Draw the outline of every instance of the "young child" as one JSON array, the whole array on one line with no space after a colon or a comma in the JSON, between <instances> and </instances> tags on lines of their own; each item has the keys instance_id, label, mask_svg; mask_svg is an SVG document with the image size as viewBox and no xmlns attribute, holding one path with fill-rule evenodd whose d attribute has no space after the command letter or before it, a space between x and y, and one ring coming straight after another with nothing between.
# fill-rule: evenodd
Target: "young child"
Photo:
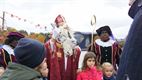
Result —
<instances>
[{"instance_id":1,"label":"young child","mask_svg":"<svg viewBox=\"0 0 142 80\"><path fill-rule=\"evenodd\" d=\"M12 62L9 62L8 66L3 74L0 78L0 80L42 80L42 76L43 77L40 72L36 70L40 67L43 67L46 63L46 50L43 44L43 43L40 42L36 40L28 38L23 38L19 40L17 45L14 49L14 54L17 62L16 63ZM47 69L47 66L46 67Z\"/></svg>"},{"instance_id":2,"label":"young child","mask_svg":"<svg viewBox=\"0 0 142 80\"><path fill-rule=\"evenodd\" d=\"M43 80L47 80L48 74L49 71L47 67L47 63L44 63L43 66L39 67L38 70L41 74L43 78Z\"/></svg>"},{"instance_id":3,"label":"young child","mask_svg":"<svg viewBox=\"0 0 142 80\"><path fill-rule=\"evenodd\" d=\"M114 69L112 64L108 62L104 62L102 65L103 75L103 80L116 80L114 74Z\"/></svg>"},{"instance_id":4,"label":"young child","mask_svg":"<svg viewBox=\"0 0 142 80\"><path fill-rule=\"evenodd\" d=\"M102 71L97 69L95 63L96 65L96 57L94 53L92 52L87 52L85 55L83 62L83 65L82 70L79 74L78 72L77 79L78 80L102 80L103 75L102 77Z\"/></svg>"}]
</instances>

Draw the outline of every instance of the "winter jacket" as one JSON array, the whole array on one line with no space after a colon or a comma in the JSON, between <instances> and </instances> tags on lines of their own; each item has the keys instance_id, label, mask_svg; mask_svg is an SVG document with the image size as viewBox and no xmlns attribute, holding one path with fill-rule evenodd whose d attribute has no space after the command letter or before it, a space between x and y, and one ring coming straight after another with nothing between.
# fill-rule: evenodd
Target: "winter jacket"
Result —
<instances>
[{"instance_id":1,"label":"winter jacket","mask_svg":"<svg viewBox=\"0 0 142 80\"><path fill-rule=\"evenodd\" d=\"M104 76L103 75L103 80L116 80L115 76L108 77Z\"/></svg>"},{"instance_id":2,"label":"winter jacket","mask_svg":"<svg viewBox=\"0 0 142 80\"><path fill-rule=\"evenodd\" d=\"M102 80L102 71L97 70L95 66L94 68L90 69L91 68L86 68L88 69L84 70L77 75L77 80Z\"/></svg>"},{"instance_id":3,"label":"winter jacket","mask_svg":"<svg viewBox=\"0 0 142 80\"><path fill-rule=\"evenodd\" d=\"M119 69L118 70L116 80L142 80L142 68L141 70L142 64L142 36L141 38L142 32L142 0L136 0L131 7L129 11L129 15L132 19L133 17L133 23L132 21L131 27L129 31L129 33L127 37L126 42L124 46L120 61Z\"/></svg>"},{"instance_id":4,"label":"winter jacket","mask_svg":"<svg viewBox=\"0 0 142 80\"><path fill-rule=\"evenodd\" d=\"M30 68L20 64L14 63L9 63L8 67L4 73L1 77L0 80L43 80L41 78L41 74L33 69Z\"/></svg>"}]
</instances>

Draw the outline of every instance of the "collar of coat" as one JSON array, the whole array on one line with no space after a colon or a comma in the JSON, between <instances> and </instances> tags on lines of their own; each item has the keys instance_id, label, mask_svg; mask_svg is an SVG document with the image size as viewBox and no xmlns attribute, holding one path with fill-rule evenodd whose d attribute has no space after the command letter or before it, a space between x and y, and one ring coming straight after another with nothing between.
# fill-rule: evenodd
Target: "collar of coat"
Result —
<instances>
[{"instance_id":1,"label":"collar of coat","mask_svg":"<svg viewBox=\"0 0 142 80\"><path fill-rule=\"evenodd\" d=\"M115 42L115 41L111 39L106 42L104 42L100 39L97 39L95 40L96 44L100 45L98 46L107 47L112 46Z\"/></svg>"},{"instance_id":2,"label":"collar of coat","mask_svg":"<svg viewBox=\"0 0 142 80\"><path fill-rule=\"evenodd\" d=\"M13 48L8 45L3 45L2 48L8 52L8 54L14 55L14 50L12 49Z\"/></svg>"}]
</instances>

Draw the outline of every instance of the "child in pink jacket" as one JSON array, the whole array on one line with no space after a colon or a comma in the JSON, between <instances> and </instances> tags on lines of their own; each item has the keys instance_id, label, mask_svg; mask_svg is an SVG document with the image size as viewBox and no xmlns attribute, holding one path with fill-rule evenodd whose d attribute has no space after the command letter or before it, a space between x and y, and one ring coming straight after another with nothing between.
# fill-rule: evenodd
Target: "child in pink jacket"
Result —
<instances>
[{"instance_id":1,"label":"child in pink jacket","mask_svg":"<svg viewBox=\"0 0 142 80\"><path fill-rule=\"evenodd\" d=\"M102 71L97 69L95 65L96 63L96 57L94 53L92 52L87 52L84 58L83 63L82 71L79 73L78 72L77 79L78 80L102 80L103 76Z\"/></svg>"}]
</instances>

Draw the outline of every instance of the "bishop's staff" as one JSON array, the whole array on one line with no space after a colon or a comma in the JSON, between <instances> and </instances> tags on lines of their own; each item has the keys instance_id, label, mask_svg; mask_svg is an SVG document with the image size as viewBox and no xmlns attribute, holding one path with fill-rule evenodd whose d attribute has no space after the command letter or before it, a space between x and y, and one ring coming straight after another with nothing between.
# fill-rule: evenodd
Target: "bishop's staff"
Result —
<instances>
[{"instance_id":1,"label":"bishop's staff","mask_svg":"<svg viewBox=\"0 0 142 80\"><path fill-rule=\"evenodd\" d=\"M91 40L92 47L91 45L91 51L93 51L93 47L94 37L94 32L96 24L96 16L94 14L91 19L91 25L93 28Z\"/></svg>"}]
</instances>

